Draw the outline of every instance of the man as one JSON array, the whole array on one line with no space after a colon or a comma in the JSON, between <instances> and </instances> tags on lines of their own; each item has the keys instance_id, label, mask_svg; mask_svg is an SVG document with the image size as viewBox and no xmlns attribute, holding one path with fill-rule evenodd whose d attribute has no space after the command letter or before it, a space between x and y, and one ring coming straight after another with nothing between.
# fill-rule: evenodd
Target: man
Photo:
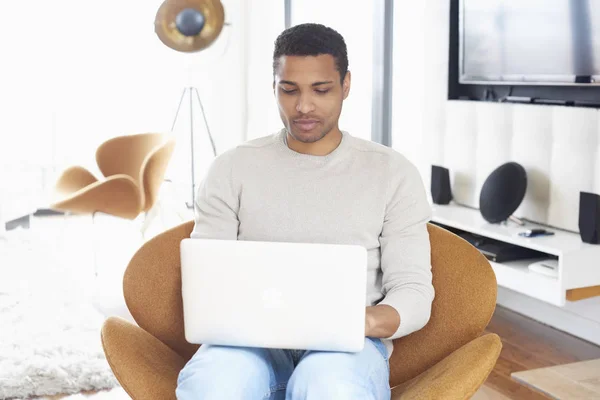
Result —
<instances>
[{"instance_id":1,"label":"man","mask_svg":"<svg viewBox=\"0 0 600 400\"><path fill-rule=\"evenodd\" d=\"M300 351L203 345L179 374L177 393L178 399L390 399L389 358L393 349L391 340L419 330L428 322L434 293L431 274L429 237L426 227L431 212L420 176L414 166L393 149L354 137L337 127L343 101L349 94L351 78L344 39L334 30L318 24L303 24L285 30L276 40L273 61L274 80L273 87L284 128L281 132L245 143L216 158L198 191L195 226L191 238L356 244L368 249L368 277L365 343L364 351L357 353ZM224 286L224 302L227 297L227 282L218 282Z\"/></svg>"}]
</instances>

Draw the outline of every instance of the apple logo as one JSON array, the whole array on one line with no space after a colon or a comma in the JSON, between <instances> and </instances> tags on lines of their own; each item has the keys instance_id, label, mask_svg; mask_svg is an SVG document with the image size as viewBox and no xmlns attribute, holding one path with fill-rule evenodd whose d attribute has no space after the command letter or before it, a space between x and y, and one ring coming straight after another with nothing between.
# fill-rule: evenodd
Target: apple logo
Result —
<instances>
[{"instance_id":1,"label":"apple logo","mask_svg":"<svg viewBox=\"0 0 600 400\"><path fill-rule=\"evenodd\" d=\"M283 297L282 293L278 290L274 288L269 288L264 291L262 297L263 303L265 308L272 309L279 309L283 308L284 304Z\"/></svg>"}]
</instances>

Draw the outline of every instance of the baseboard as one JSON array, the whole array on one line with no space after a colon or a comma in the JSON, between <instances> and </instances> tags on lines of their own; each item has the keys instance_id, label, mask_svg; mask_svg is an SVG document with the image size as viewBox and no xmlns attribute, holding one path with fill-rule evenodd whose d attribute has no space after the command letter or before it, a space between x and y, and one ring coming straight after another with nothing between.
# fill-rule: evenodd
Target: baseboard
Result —
<instances>
[{"instance_id":1,"label":"baseboard","mask_svg":"<svg viewBox=\"0 0 600 400\"><path fill-rule=\"evenodd\" d=\"M594 320L578 314L569 309L555 306L510 290L502 287L498 287L498 291L497 304L549 326L568 333L572 335L595 344L600 345L600 321Z\"/></svg>"},{"instance_id":2,"label":"baseboard","mask_svg":"<svg viewBox=\"0 0 600 400\"><path fill-rule=\"evenodd\" d=\"M28 214L18 218L8 221L4 222L6 231L12 230L21 227L26 229L30 228L31 216L40 217L59 215L64 215L64 212L48 209L42 208L37 210L32 214ZM0 220L0 225L2 222Z\"/></svg>"},{"instance_id":3,"label":"baseboard","mask_svg":"<svg viewBox=\"0 0 600 400\"><path fill-rule=\"evenodd\" d=\"M34 214L34 216L38 217L41 216L47 216L62 215L66 214L64 212L48 209L40 208L42 209L38 209Z\"/></svg>"},{"instance_id":4,"label":"baseboard","mask_svg":"<svg viewBox=\"0 0 600 400\"><path fill-rule=\"evenodd\" d=\"M27 230L30 226L31 215L25 215L25 216L5 222L5 230L8 231L21 227Z\"/></svg>"}]
</instances>

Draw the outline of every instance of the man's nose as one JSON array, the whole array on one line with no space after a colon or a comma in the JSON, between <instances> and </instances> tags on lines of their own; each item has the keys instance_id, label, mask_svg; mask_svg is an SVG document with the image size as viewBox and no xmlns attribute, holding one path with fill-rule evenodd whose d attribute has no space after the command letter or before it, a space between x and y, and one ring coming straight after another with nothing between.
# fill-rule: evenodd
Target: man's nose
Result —
<instances>
[{"instance_id":1,"label":"man's nose","mask_svg":"<svg viewBox=\"0 0 600 400\"><path fill-rule=\"evenodd\" d=\"M302 95L298 97L298 101L296 107L296 111L303 114L308 114L313 111L315 110L314 103L311 95Z\"/></svg>"}]
</instances>

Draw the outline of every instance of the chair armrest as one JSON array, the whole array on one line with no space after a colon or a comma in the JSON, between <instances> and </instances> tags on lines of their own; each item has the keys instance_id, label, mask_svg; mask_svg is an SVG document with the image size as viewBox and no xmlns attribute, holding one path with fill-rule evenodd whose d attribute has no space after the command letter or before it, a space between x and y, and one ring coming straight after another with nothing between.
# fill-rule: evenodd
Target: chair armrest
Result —
<instances>
[{"instance_id":1,"label":"chair armrest","mask_svg":"<svg viewBox=\"0 0 600 400\"><path fill-rule=\"evenodd\" d=\"M132 399L176 399L175 393L178 375L185 364L185 360L174 351L149 333L137 326L121 318L111 317L105 321L101 333L103 349L109 364L115 376L123 388Z\"/></svg>"},{"instance_id":2,"label":"chair armrest","mask_svg":"<svg viewBox=\"0 0 600 400\"><path fill-rule=\"evenodd\" d=\"M78 185L68 186L63 182L62 191L58 189L55 192L55 197L50 207L51 209L83 214L91 214L95 212L100 212L111 215L132 220L136 218L141 211L141 193L139 187L132 178L126 175L113 175L101 181L97 181L77 190ZM74 189L74 192L67 192L68 189ZM81 183L85 181L77 181Z\"/></svg>"},{"instance_id":3,"label":"chair armrest","mask_svg":"<svg viewBox=\"0 0 600 400\"><path fill-rule=\"evenodd\" d=\"M55 193L62 197L70 195L98 181L94 175L86 169L80 166L72 166L63 171L55 184Z\"/></svg>"},{"instance_id":4,"label":"chair armrest","mask_svg":"<svg viewBox=\"0 0 600 400\"><path fill-rule=\"evenodd\" d=\"M392 392L392 400L411 400L416 399L420 400L435 399L470 399L484 382L493 369L499 356L502 346L501 340L498 335L491 333L475 339L458 349L429 369L413 379L395 388Z\"/></svg>"}]
</instances>

